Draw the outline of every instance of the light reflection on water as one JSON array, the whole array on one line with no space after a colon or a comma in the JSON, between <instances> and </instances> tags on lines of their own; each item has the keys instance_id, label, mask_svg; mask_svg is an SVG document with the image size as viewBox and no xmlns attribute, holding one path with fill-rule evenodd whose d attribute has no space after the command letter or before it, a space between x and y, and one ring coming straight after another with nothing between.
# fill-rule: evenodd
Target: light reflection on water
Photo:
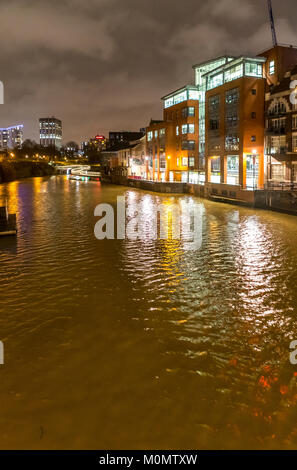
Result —
<instances>
[{"instance_id":1,"label":"light reflection on water","mask_svg":"<svg viewBox=\"0 0 297 470\"><path fill-rule=\"evenodd\" d=\"M5 343L5 366L1 368L0 396L2 403L0 430L2 448L296 448L297 387L294 367L289 364L289 342L297 337L296 325L297 219L293 216L230 206L185 196L165 196L126 188L71 181L64 177L31 179L0 186L0 202L8 199L11 211L17 211L19 228L18 240L0 239L0 337ZM201 205L203 210L203 239L201 251L187 251L182 240L96 240L93 234L95 206L101 202L115 204L118 195L125 195L130 205L141 203L147 215L160 203L171 205L182 200Z\"/></svg>"}]
</instances>

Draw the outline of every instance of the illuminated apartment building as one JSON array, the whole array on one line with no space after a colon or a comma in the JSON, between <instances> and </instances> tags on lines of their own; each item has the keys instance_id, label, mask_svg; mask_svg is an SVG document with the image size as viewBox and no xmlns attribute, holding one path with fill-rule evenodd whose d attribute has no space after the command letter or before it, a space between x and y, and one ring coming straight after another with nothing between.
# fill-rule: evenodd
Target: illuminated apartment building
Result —
<instances>
[{"instance_id":1,"label":"illuminated apartment building","mask_svg":"<svg viewBox=\"0 0 297 470\"><path fill-rule=\"evenodd\" d=\"M186 182L204 185L206 195L215 195L237 199L242 198L249 202L253 200L252 190L264 188L265 178L272 172L282 174L280 169L272 168L268 161L271 156L276 160L276 153L273 149L287 147L286 156L290 152L291 169L290 178L297 177L297 165L293 167L292 163L297 149L297 111L288 103L285 107L287 113L296 111L289 119L284 127L284 119L271 123L271 110L280 110L271 101L284 94L289 96L290 84L281 82L286 76L289 80L288 70L295 70L290 76L290 80L297 79L297 70L293 69L297 62L297 49L292 47L277 46L254 57L241 56L233 57L228 55L219 57L213 60L194 65L194 83L164 96L163 121L151 121L146 131L146 140L147 178L156 181L171 181ZM266 125L268 133L265 146L265 98L267 105ZM277 128L278 135L268 138L272 131ZM288 171L283 178L289 178Z\"/></svg>"},{"instance_id":2,"label":"illuminated apartment building","mask_svg":"<svg viewBox=\"0 0 297 470\"><path fill-rule=\"evenodd\" d=\"M146 136L146 179L150 179L156 181L169 181L169 162L171 158L172 143L174 134L173 126L163 121L151 120L150 124L147 129Z\"/></svg>"},{"instance_id":3,"label":"illuminated apartment building","mask_svg":"<svg viewBox=\"0 0 297 470\"><path fill-rule=\"evenodd\" d=\"M157 181L176 181L187 182L190 171L198 168L198 116L199 112L198 103L198 91L196 87L189 85L169 94L162 98L164 103L163 121L151 121L150 125L147 129L147 178Z\"/></svg>"},{"instance_id":4,"label":"illuminated apartment building","mask_svg":"<svg viewBox=\"0 0 297 470\"><path fill-rule=\"evenodd\" d=\"M212 60L195 65L193 66L194 74L194 81L196 86L198 90L199 108L199 170L204 170L205 164L205 137L206 133L205 128L205 110L206 88L206 74L219 67L226 64L234 59L234 57L228 56L222 56Z\"/></svg>"},{"instance_id":5,"label":"illuminated apartment building","mask_svg":"<svg viewBox=\"0 0 297 470\"><path fill-rule=\"evenodd\" d=\"M62 146L62 121L53 117L49 118L39 118L40 130L40 145L43 147L53 147L59 150Z\"/></svg>"},{"instance_id":6,"label":"illuminated apartment building","mask_svg":"<svg viewBox=\"0 0 297 470\"><path fill-rule=\"evenodd\" d=\"M90 140L89 142L91 146L92 146L99 152L106 150L107 144L107 140L105 136L100 134L101 135L96 135L95 138L91 139Z\"/></svg>"},{"instance_id":7,"label":"illuminated apartment building","mask_svg":"<svg viewBox=\"0 0 297 470\"><path fill-rule=\"evenodd\" d=\"M9 149L20 148L22 147L23 139L23 125L17 125L12 127L4 128L0 128L0 149L4 150Z\"/></svg>"},{"instance_id":8,"label":"illuminated apartment building","mask_svg":"<svg viewBox=\"0 0 297 470\"><path fill-rule=\"evenodd\" d=\"M286 49L278 47L274 52L274 56L269 65L268 70L270 72L269 79L270 86L265 96L266 128L266 140L265 138L267 186L283 185L297 183L297 103L295 86L297 83L297 48L286 48ZM279 60L280 54L285 56L283 61ZM284 75L279 74L279 68ZM285 67L281 64L285 61Z\"/></svg>"},{"instance_id":9,"label":"illuminated apartment building","mask_svg":"<svg viewBox=\"0 0 297 470\"><path fill-rule=\"evenodd\" d=\"M206 193L214 195L252 201L253 195L248 195L246 190L262 189L266 181L278 172L271 165L271 154L275 163L275 158L284 159L284 148L294 150L294 117L290 116L285 122L283 113L294 109L288 104L284 106L282 94L289 95L289 84L282 83L285 76L289 79L288 71L297 64L297 49L292 47L277 46L261 53L258 57L240 57L204 75L206 84ZM291 164L290 178L295 171ZM265 139L265 120L267 133ZM265 99L266 101L266 116L265 113ZM290 177L287 171L286 176Z\"/></svg>"},{"instance_id":10,"label":"illuminated apartment building","mask_svg":"<svg viewBox=\"0 0 297 470\"><path fill-rule=\"evenodd\" d=\"M215 183L225 185L238 186L244 189L254 189L262 187L264 183L264 103L265 85L263 65L267 58L259 57L254 58L244 57L239 57L210 72L205 75L206 83L206 183ZM225 188L212 187L212 190Z\"/></svg>"},{"instance_id":11,"label":"illuminated apartment building","mask_svg":"<svg viewBox=\"0 0 297 470\"><path fill-rule=\"evenodd\" d=\"M193 66L195 85L188 85L163 97L164 106L163 115L163 121L152 121L147 129L147 178L152 180L203 183L205 178L204 172L205 154L205 107L206 85L204 74L231 60L230 56L224 56L202 63Z\"/></svg>"},{"instance_id":12,"label":"illuminated apartment building","mask_svg":"<svg viewBox=\"0 0 297 470\"><path fill-rule=\"evenodd\" d=\"M106 137L103 135L99 134L92 138L91 138L87 141L82 142L81 145L81 150L83 154L84 155L88 155L88 152L94 151L98 153L102 152L102 151L106 150L108 141Z\"/></svg>"}]
</instances>

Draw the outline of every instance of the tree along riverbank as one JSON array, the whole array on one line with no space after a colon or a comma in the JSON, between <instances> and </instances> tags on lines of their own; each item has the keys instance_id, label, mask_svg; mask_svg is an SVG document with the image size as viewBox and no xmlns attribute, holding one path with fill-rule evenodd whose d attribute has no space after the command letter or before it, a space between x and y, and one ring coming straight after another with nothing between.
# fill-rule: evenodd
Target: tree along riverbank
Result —
<instances>
[{"instance_id":1,"label":"tree along riverbank","mask_svg":"<svg viewBox=\"0 0 297 470\"><path fill-rule=\"evenodd\" d=\"M49 176L55 174L55 169L45 162L19 161L15 161L11 162L0 162L0 183L10 182L19 179L23 178L34 177Z\"/></svg>"}]
</instances>

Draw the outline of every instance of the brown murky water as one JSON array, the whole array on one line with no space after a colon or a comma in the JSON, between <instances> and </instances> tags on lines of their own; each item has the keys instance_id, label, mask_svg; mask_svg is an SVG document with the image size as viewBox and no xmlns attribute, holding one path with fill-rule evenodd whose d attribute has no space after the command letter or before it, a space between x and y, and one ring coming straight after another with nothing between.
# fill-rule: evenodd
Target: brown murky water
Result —
<instances>
[{"instance_id":1,"label":"brown murky water","mask_svg":"<svg viewBox=\"0 0 297 470\"><path fill-rule=\"evenodd\" d=\"M185 251L180 240L131 241L95 240L93 208L102 201L115 204L117 195L126 195L129 201L142 201L149 207L164 201L169 204L180 198L147 193L127 188L71 181L64 177L31 179L0 186L0 203L8 199L11 211L17 212L19 229L18 239L0 239L0 338L5 344L5 365L0 367L0 447L31 449L129 449L297 448L297 367L289 363L289 343L297 337L297 218L287 215L247 209L191 198L193 204L203 205L203 245L199 251Z\"/></svg>"}]
</instances>

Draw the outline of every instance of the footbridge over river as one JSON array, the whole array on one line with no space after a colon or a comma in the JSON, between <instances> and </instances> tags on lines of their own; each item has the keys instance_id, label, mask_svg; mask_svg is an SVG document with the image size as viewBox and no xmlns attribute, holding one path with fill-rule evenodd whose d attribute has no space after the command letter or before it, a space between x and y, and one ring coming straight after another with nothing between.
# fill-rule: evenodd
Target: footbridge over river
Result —
<instances>
[{"instance_id":1,"label":"footbridge over river","mask_svg":"<svg viewBox=\"0 0 297 470\"><path fill-rule=\"evenodd\" d=\"M87 165L67 165L63 166L57 166L57 171L61 174L65 174L69 175L70 178L78 180L83 180L87 179L100 181L101 177L101 172L95 171L91 171L91 167Z\"/></svg>"}]
</instances>

